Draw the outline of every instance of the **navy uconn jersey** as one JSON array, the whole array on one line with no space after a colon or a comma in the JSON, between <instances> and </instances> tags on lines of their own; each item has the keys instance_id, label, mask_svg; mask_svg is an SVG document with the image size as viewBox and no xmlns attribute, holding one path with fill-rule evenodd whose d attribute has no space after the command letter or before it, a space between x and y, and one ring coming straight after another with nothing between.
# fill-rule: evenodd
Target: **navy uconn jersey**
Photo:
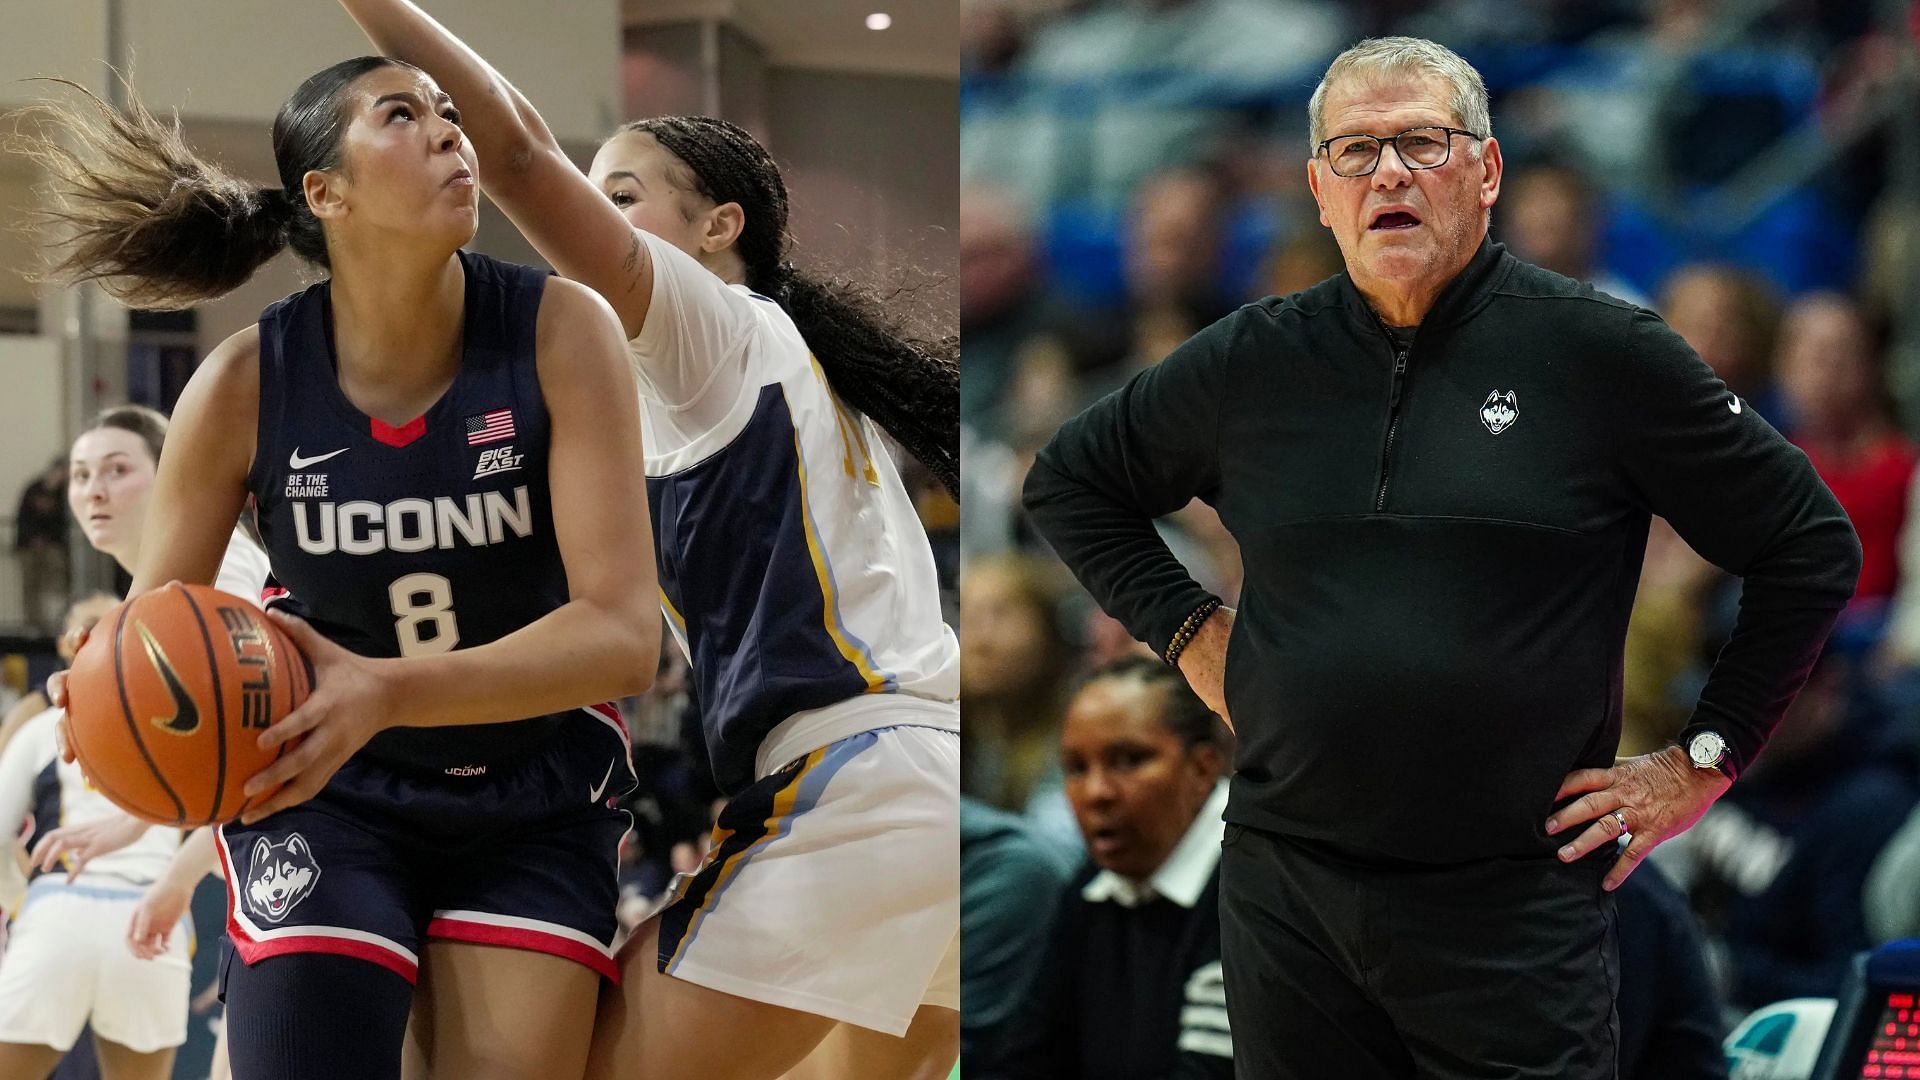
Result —
<instances>
[{"instance_id":1,"label":"navy uconn jersey","mask_svg":"<svg viewBox=\"0 0 1920 1080\"><path fill-rule=\"evenodd\" d=\"M291 594L282 601L324 635L357 654L379 657L428 654L492 643L567 602L568 590L551 518L548 476L549 421L536 373L536 328L546 272L461 251L466 278L462 365L440 400L418 419L398 429L359 412L339 388L334 359L329 285L321 283L272 305L261 315L259 441L249 480L277 587ZM441 771L483 767L514 755L553 734L557 716L510 723L434 729L393 728L378 734L364 751L377 759Z\"/></svg>"}]
</instances>

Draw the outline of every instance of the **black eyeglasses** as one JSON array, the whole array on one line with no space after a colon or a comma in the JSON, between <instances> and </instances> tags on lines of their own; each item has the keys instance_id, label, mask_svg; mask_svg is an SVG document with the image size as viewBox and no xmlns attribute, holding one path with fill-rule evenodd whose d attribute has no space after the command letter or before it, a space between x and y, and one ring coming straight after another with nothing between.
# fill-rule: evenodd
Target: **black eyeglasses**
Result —
<instances>
[{"instance_id":1,"label":"black eyeglasses","mask_svg":"<svg viewBox=\"0 0 1920 1080\"><path fill-rule=\"evenodd\" d=\"M1318 145L1317 152L1325 153L1335 175L1348 178L1368 176L1377 169L1385 143L1392 142L1403 165L1410 170L1432 169L1446 164L1450 158L1451 136L1458 135L1477 140L1484 137L1470 131L1440 126L1412 127L1386 139L1365 135L1344 135L1327 139Z\"/></svg>"}]
</instances>

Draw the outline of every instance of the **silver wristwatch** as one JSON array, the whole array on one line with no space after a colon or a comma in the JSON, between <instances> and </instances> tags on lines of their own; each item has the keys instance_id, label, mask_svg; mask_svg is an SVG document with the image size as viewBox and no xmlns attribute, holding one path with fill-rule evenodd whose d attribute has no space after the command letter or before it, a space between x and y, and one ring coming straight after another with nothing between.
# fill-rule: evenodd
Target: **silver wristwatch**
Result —
<instances>
[{"instance_id":1,"label":"silver wristwatch","mask_svg":"<svg viewBox=\"0 0 1920 1080\"><path fill-rule=\"evenodd\" d=\"M1712 731L1701 731L1694 734L1686 743L1687 752L1693 766L1700 769L1719 768L1726 757L1727 742L1719 733Z\"/></svg>"}]
</instances>

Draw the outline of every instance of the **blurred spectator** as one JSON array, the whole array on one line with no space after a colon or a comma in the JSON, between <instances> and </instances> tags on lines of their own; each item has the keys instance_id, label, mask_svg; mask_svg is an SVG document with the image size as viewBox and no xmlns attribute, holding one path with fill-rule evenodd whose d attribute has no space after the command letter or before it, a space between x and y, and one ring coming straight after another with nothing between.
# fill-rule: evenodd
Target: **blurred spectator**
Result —
<instances>
[{"instance_id":1,"label":"blurred spectator","mask_svg":"<svg viewBox=\"0 0 1920 1080\"><path fill-rule=\"evenodd\" d=\"M32 481L21 495L15 518L15 549L22 580L24 617L35 632L52 633L58 625L69 587L66 492L68 468L64 454L54 459L41 474Z\"/></svg>"},{"instance_id":2,"label":"blurred spectator","mask_svg":"<svg viewBox=\"0 0 1920 1080\"><path fill-rule=\"evenodd\" d=\"M969 563L961 582L961 701L968 731L963 742L962 792L1000 809L1021 814L1042 786L1057 786L1057 744L1059 725L1072 673L1072 654L1062 626L1062 604L1066 594L1062 570L1027 555L1005 554L982 557Z\"/></svg>"},{"instance_id":3,"label":"blurred spectator","mask_svg":"<svg viewBox=\"0 0 1920 1080\"><path fill-rule=\"evenodd\" d=\"M1779 430L1792 434L1783 422L1783 407L1769 369L1779 320L1777 298L1761 279L1743 270L1711 264L1693 264L1673 272L1660 292L1659 312L1742 401L1744 407L1752 407Z\"/></svg>"},{"instance_id":4,"label":"blurred spectator","mask_svg":"<svg viewBox=\"0 0 1920 1080\"><path fill-rule=\"evenodd\" d=\"M1052 338L1031 342L1017 358L1018 366L1005 390L999 430L1017 449L1035 448L1067 418L1141 369L1156 363L1193 334L1230 312L1243 298L1228 294L1221 280L1228 202L1221 178L1200 168L1178 168L1153 175L1135 192L1119 246L1124 293L1117 311L1104 311L1071 329L1057 316L1051 323L1058 331ZM982 344L984 362L991 373L997 344L991 336ZM969 336L965 361L970 381L976 346Z\"/></svg>"},{"instance_id":5,"label":"blurred spectator","mask_svg":"<svg viewBox=\"0 0 1920 1080\"><path fill-rule=\"evenodd\" d=\"M70 665L74 657L79 633L89 630L120 602L118 598L104 593L94 593L77 600L66 609L61 633L55 639L55 650L61 662L58 667L62 669ZM0 719L0 750L4 748L13 735L27 720L51 707L43 682L29 688L27 692L5 712L4 719Z\"/></svg>"},{"instance_id":6,"label":"blurred spectator","mask_svg":"<svg viewBox=\"0 0 1920 1080\"><path fill-rule=\"evenodd\" d=\"M962 140L962 176L969 180L993 180L1016 188L1036 203L1067 198L1117 208L1141 180L1155 171L1204 159L1247 115L1225 104L1257 101L1305 77L1347 41L1346 18L1341 6L1300 0L1113 0L1089 5L1036 30L1013 73L1038 91L1012 109L970 111ZM1158 93L1140 93L1142 83L1163 82Z\"/></svg>"},{"instance_id":7,"label":"blurred spectator","mask_svg":"<svg viewBox=\"0 0 1920 1080\"><path fill-rule=\"evenodd\" d=\"M1874 861L1874 869L1866 874L1866 888L1862 902L1866 908L1866 933L1871 944L1882 945L1906 938L1920 938L1920 806L1915 808Z\"/></svg>"},{"instance_id":8,"label":"blurred spectator","mask_svg":"<svg viewBox=\"0 0 1920 1080\"><path fill-rule=\"evenodd\" d=\"M1218 887L1230 736L1174 670L1154 659L1136 658L1102 669L1084 684L1068 710L1059 746L1069 800L1093 861L1066 891L1044 963L1028 1000L1018 1009L1003 1071L980 1071L968 1060L969 1076L1037 1080L1152 1080L1233 1077L1232 1047L1220 962Z\"/></svg>"},{"instance_id":9,"label":"blurred spectator","mask_svg":"<svg viewBox=\"0 0 1920 1080\"><path fill-rule=\"evenodd\" d=\"M1920 203L1909 202L1901 194L1891 192L1872 208L1862 231L1863 246L1866 250L1860 284L1862 293L1871 309L1884 313L1912 315L1913 296L1920 295ZM1920 342L1913 342L1913 347L1920 351Z\"/></svg>"},{"instance_id":10,"label":"blurred spectator","mask_svg":"<svg viewBox=\"0 0 1920 1080\"><path fill-rule=\"evenodd\" d=\"M960 55L962 71L971 76L1001 76L1007 74L1025 47L1025 28L1019 14L1007 0L960 0Z\"/></svg>"},{"instance_id":11,"label":"blurred spectator","mask_svg":"<svg viewBox=\"0 0 1920 1080\"><path fill-rule=\"evenodd\" d=\"M1916 808L1874 861L1864 889L1863 904L1870 943L1875 946L1899 939L1920 937L1920 808Z\"/></svg>"},{"instance_id":12,"label":"blurred spectator","mask_svg":"<svg viewBox=\"0 0 1920 1080\"><path fill-rule=\"evenodd\" d=\"M1724 948L1728 1000L1743 1011L1789 997L1835 997L1852 956L1870 945L1861 897L1869 870L1916 802L1916 789L1910 756L1890 750L1883 715L1854 692L1854 663L1831 650L1823 656L1762 755L1689 832L1657 849L1654 860L1684 885L1707 928Z\"/></svg>"},{"instance_id":13,"label":"blurred spectator","mask_svg":"<svg viewBox=\"0 0 1920 1080\"><path fill-rule=\"evenodd\" d=\"M1502 197L1495 219L1495 237L1507 244L1517 257L1594 286L1599 291L1645 307L1648 301L1637 290L1596 263L1595 253L1598 199L1582 173L1566 165L1548 164L1518 172L1504 183Z\"/></svg>"},{"instance_id":14,"label":"blurred spectator","mask_svg":"<svg viewBox=\"0 0 1920 1080\"><path fill-rule=\"evenodd\" d=\"M1086 642L1086 667L1098 669L1131 657L1155 658L1149 647L1133 638L1119 621L1090 603L1087 607Z\"/></svg>"},{"instance_id":15,"label":"blurred spectator","mask_svg":"<svg viewBox=\"0 0 1920 1080\"><path fill-rule=\"evenodd\" d=\"M1344 272L1345 266L1339 248L1330 230L1309 222L1271 250L1261 276L1267 295L1285 296L1301 291L1328 278Z\"/></svg>"},{"instance_id":16,"label":"blurred spectator","mask_svg":"<svg viewBox=\"0 0 1920 1080\"><path fill-rule=\"evenodd\" d=\"M1240 298L1223 295L1219 278L1227 206L1223 188L1215 177L1200 169L1186 168L1159 173L1144 182L1134 196L1125 253L1130 331L1124 364L1128 373L1156 363L1189 337L1235 308Z\"/></svg>"},{"instance_id":17,"label":"blurred spectator","mask_svg":"<svg viewBox=\"0 0 1920 1080\"><path fill-rule=\"evenodd\" d=\"M1006 1070L1006 1031L1027 995L1045 953L1062 893L1074 870L1054 845L1038 837L1024 819L963 796L960 813L961 933L965 944L961 961L963 1011L961 1057L969 1074L991 1076Z\"/></svg>"},{"instance_id":18,"label":"blurred spectator","mask_svg":"<svg viewBox=\"0 0 1920 1080\"><path fill-rule=\"evenodd\" d=\"M1920 452L1898 427L1876 336L1853 301L1832 293L1818 293L1796 300L1783 319L1775 367L1794 443L1806 453L1847 512L1863 547L1862 571L1853 605L1884 603L1899 582L1899 538L1908 513L1908 490Z\"/></svg>"},{"instance_id":19,"label":"blurred spectator","mask_svg":"<svg viewBox=\"0 0 1920 1080\"><path fill-rule=\"evenodd\" d=\"M1521 4L1506 0L1443 0L1425 5L1401 0L1366 0L1368 6L1419 10L1395 24L1398 32L1461 43L1494 44L1538 44L1574 41L1620 23L1631 14L1638 14L1641 5L1633 0L1527 0Z\"/></svg>"},{"instance_id":20,"label":"blurred spectator","mask_svg":"<svg viewBox=\"0 0 1920 1080\"><path fill-rule=\"evenodd\" d=\"M1013 496L1030 464L1002 442L982 436L973 428L963 423L960 434L962 468L960 501L964 508L960 521L960 552L964 571L978 555L1000 552L1014 546L1019 519ZM963 375L963 395L966 381L972 376Z\"/></svg>"},{"instance_id":21,"label":"blurred spectator","mask_svg":"<svg viewBox=\"0 0 1920 1080\"><path fill-rule=\"evenodd\" d=\"M1617 997L1621 1040L1619 1080L1725 1080L1728 1068L1720 1046L1726 1033L1720 997L1708 973L1701 931L1683 896L1656 866L1643 865L1615 892L1619 931L1620 985Z\"/></svg>"},{"instance_id":22,"label":"blurred spectator","mask_svg":"<svg viewBox=\"0 0 1920 1080\"><path fill-rule=\"evenodd\" d=\"M1069 316L1039 275L1030 228L1022 211L999 191L972 186L963 192L959 224L960 262L959 293L964 355L961 406L962 423L992 439L1004 436L1002 409L1011 383L1021 367L1047 361L1038 354L1061 349L1057 334Z\"/></svg>"},{"instance_id":23,"label":"blurred spectator","mask_svg":"<svg viewBox=\"0 0 1920 1080\"><path fill-rule=\"evenodd\" d=\"M1623 716L1619 756L1630 756L1653 752L1673 742L1694 710L1708 667L1701 646L1705 630L1709 590L1727 579L1719 570L1695 553L1664 518L1654 517L1650 523L1648 540L1624 649Z\"/></svg>"}]
</instances>

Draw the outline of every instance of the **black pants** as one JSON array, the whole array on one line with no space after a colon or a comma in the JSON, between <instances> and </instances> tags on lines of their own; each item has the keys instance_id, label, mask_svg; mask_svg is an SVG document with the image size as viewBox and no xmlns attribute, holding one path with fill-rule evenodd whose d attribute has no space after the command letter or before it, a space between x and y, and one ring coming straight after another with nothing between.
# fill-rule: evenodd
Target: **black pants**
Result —
<instances>
[{"instance_id":1,"label":"black pants","mask_svg":"<svg viewBox=\"0 0 1920 1080\"><path fill-rule=\"evenodd\" d=\"M1616 1080L1618 959L1613 899L1599 887L1612 854L1569 867L1552 859L1496 859L1439 867L1358 861L1326 846L1228 824L1221 862L1222 953L1238 1078L1256 1080Z\"/></svg>"}]
</instances>

